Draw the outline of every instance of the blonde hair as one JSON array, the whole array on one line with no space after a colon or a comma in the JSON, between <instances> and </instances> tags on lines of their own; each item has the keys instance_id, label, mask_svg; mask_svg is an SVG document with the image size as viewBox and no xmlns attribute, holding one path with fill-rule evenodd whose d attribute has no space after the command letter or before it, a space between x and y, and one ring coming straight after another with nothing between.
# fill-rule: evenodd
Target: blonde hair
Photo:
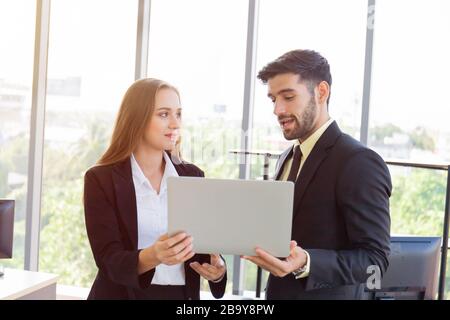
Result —
<instances>
[{"instance_id":1,"label":"blonde hair","mask_svg":"<svg viewBox=\"0 0 450 320\"><path fill-rule=\"evenodd\" d=\"M97 165L108 165L120 162L131 156L132 152L136 149L142 138L147 124L153 114L155 105L155 97L158 91L163 88L168 88L174 90L180 100L179 91L173 86L168 83L158 79L150 78L138 80L131 85L126 92L123 98L116 120L110 144L106 151L97 162ZM171 150L172 155L180 159L180 143L181 139L179 137L173 150Z\"/></svg>"}]
</instances>

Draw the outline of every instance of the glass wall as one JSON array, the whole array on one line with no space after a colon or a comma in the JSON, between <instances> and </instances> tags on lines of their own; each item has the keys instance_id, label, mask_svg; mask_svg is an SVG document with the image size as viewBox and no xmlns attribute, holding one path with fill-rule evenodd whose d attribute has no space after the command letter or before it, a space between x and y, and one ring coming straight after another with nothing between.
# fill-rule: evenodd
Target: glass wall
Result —
<instances>
[{"instance_id":1,"label":"glass wall","mask_svg":"<svg viewBox=\"0 0 450 320\"><path fill-rule=\"evenodd\" d=\"M450 109L445 95L448 89L450 68L450 43L446 40L450 32L450 21L447 14L450 9L450 3L444 0L416 1L399 0L395 1L376 0L371 100L370 111L369 145L386 159L406 159L410 161L437 162L450 162L450 128L448 124L450 117ZM401 234L430 235L442 236L447 175L439 171L396 167L390 166L394 187L391 202L392 232ZM450 282L449 268L447 268L447 283ZM447 296L450 289L447 284Z\"/></svg>"},{"instance_id":2,"label":"glass wall","mask_svg":"<svg viewBox=\"0 0 450 320\"><path fill-rule=\"evenodd\" d=\"M122 96L134 79L138 0L52 0L48 63L39 264L40 270L60 274L59 283L87 287L91 285L96 269L86 236L82 200L83 175L106 148ZM249 1L191 0L152 0L151 7L148 65L148 76L166 80L180 89L184 122L182 156L199 166L211 178L237 178L239 171L238 157L230 154L229 150L241 148L242 111L250 106L243 106ZM450 21L446 15L450 9L448 0L376 0L369 130L369 146L386 158L440 162L450 161L450 110L445 96L450 70L450 44L446 40L450 31ZM256 71L285 52L299 48L315 49L329 60L333 79L329 111L343 131L358 139L361 125L368 1L296 0L259 0ZM1 263L18 268L23 268L29 146L31 100L33 68L36 1L5 0L0 2L0 198L16 199L14 258ZM389 166L394 186L391 202L392 234L441 235L445 200L446 174L437 171ZM254 73L255 86L252 149L280 152L292 144L284 139L273 112L273 105L267 97L267 87L261 84ZM250 297L255 289L256 266L245 263L244 288ZM252 160L250 179L262 179L263 159L254 156ZM233 259L227 255L229 278L231 283ZM269 171L273 174L276 160L272 160ZM264 272L262 289L267 276Z\"/></svg>"},{"instance_id":3,"label":"glass wall","mask_svg":"<svg viewBox=\"0 0 450 320\"><path fill-rule=\"evenodd\" d=\"M105 150L109 141L117 111L126 90L134 81L134 74L137 16L137 1L119 0L84 1L76 0L53 0L51 10L48 63L43 183L41 216L40 259L40 270L59 274L58 284L75 285L89 288L97 271L86 235L82 202L83 180L85 171L94 164Z\"/></svg>"},{"instance_id":4,"label":"glass wall","mask_svg":"<svg viewBox=\"0 0 450 320\"><path fill-rule=\"evenodd\" d=\"M170 0L157 0L152 2L149 47L148 76L164 79L179 88L182 102L184 123L183 140L183 156L203 169L207 177L218 177L236 178L238 174L238 164L234 156L229 155L229 150L240 147L240 139L243 101L248 2L242 1L196 0L192 1Z\"/></svg>"},{"instance_id":5,"label":"glass wall","mask_svg":"<svg viewBox=\"0 0 450 320\"><path fill-rule=\"evenodd\" d=\"M331 117L336 120L342 130L358 139L360 129L364 66L367 6L367 2L358 0L343 1L323 0L318 1L296 0L266 0L260 2L257 57L257 72L267 64L286 52L296 49L312 49L322 54L329 62L333 79L329 109ZM267 86L263 85L258 79L256 83L253 125L253 148L273 151L279 154L293 143L284 139L277 120L273 112L273 104L267 96ZM249 290L254 290L255 286L256 268L253 264L247 263L245 287ZM251 178L261 178L263 174L263 157L253 159ZM270 172L274 172L276 160L270 160ZM341 15L336 12L345 12L345 18Z\"/></svg>"},{"instance_id":6,"label":"glass wall","mask_svg":"<svg viewBox=\"0 0 450 320\"><path fill-rule=\"evenodd\" d=\"M445 94L448 90L450 67L450 41L443 41L448 37L450 30L450 21L447 14L450 9L450 3L444 0L416 1L399 0L395 1L379 0L376 4L376 15L373 56L373 77L372 82L369 145L385 157L426 161L450 161L450 127L447 122L450 117L450 110Z\"/></svg>"},{"instance_id":7,"label":"glass wall","mask_svg":"<svg viewBox=\"0 0 450 320\"><path fill-rule=\"evenodd\" d=\"M28 162L29 151L31 99L32 89L36 6L35 1L19 0L17 1L0 1L0 8L0 198L15 199L15 221L13 247L13 259L1 260L2 265L22 269L24 264L25 225L27 194Z\"/></svg>"},{"instance_id":8,"label":"glass wall","mask_svg":"<svg viewBox=\"0 0 450 320\"><path fill-rule=\"evenodd\" d=\"M240 142L243 102L248 2L241 1L196 0L192 1L170 0L152 0L149 47L148 76L162 79L175 85L180 91L183 114L182 145L182 154L185 159L195 164L205 171L206 178L237 178L239 173L238 158L229 153L230 150L240 148ZM228 278L230 283L232 275L233 256L226 256L229 273ZM231 282L226 288L231 291Z\"/></svg>"},{"instance_id":9,"label":"glass wall","mask_svg":"<svg viewBox=\"0 0 450 320\"><path fill-rule=\"evenodd\" d=\"M257 71L261 70L264 66L286 52L296 49L312 49L322 54L329 62L333 79L329 109L330 114L338 123L344 131L358 138L361 118L361 107L363 83L367 5L365 1L353 0L342 2L328 0L312 1L302 0L260 1L257 60ZM285 141L278 126L271 101L267 97L267 88L256 79L255 105L254 110L254 147L266 147L276 150L283 150L291 144ZM335 12L345 12L345 19Z\"/></svg>"}]
</instances>

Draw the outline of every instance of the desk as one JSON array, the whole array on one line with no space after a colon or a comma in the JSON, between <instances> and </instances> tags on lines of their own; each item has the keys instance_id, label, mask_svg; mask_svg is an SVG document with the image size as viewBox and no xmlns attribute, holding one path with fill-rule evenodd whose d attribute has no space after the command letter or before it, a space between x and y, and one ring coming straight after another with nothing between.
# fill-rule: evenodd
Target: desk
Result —
<instances>
[{"instance_id":1,"label":"desk","mask_svg":"<svg viewBox=\"0 0 450 320\"><path fill-rule=\"evenodd\" d=\"M56 285L58 277L57 275L53 274L5 268L4 272L4 276L0 277L0 300L56 300Z\"/></svg>"}]
</instances>

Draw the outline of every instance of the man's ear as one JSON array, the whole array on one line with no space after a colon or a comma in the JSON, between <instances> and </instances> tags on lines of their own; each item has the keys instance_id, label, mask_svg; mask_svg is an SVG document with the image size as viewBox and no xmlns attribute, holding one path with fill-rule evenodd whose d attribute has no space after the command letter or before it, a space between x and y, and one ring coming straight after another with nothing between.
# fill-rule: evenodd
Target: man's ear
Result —
<instances>
[{"instance_id":1,"label":"man's ear","mask_svg":"<svg viewBox=\"0 0 450 320\"><path fill-rule=\"evenodd\" d=\"M329 84L325 81L322 81L316 86L315 91L317 99L317 102L321 105L325 103L326 103L330 93L330 88Z\"/></svg>"}]
</instances>

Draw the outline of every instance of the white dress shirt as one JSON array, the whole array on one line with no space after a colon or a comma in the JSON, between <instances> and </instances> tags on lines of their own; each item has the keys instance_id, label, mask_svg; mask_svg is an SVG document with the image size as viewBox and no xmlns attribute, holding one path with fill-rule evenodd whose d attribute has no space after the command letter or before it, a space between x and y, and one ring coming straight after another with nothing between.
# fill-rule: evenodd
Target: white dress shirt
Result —
<instances>
[{"instance_id":1,"label":"white dress shirt","mask_svg":"<svg viewBox=\"0 0 450 320\"><path fill-rule=\"evenodd\" d=\"M160 194L157 193L143 173L133 154L131 156L131 165L133 181L136 194L138 233L138 249L142 249L154 244L157 239L162 235L167 232L168 225L167 208L167 178L171 176L179 176L168 155L164 151L165 168L160 187ZM171 266L163 264L157 265L151 284L166 285L185 285L185 274L184 265L183 263Z\"/></svg>"}]
</instances>

